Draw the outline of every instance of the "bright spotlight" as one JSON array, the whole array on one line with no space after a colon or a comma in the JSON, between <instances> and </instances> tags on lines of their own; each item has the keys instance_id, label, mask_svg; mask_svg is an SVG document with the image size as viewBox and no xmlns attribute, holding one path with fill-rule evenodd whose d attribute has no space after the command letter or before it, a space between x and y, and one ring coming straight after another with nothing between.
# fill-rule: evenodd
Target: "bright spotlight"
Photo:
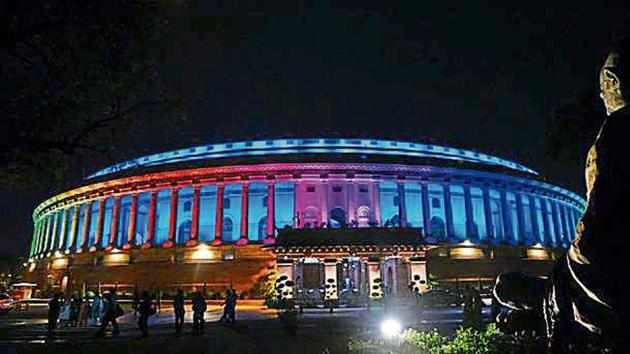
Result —
<instances>
[{"instance_id":1,"label":"bright spotlight","mask_svg":"<svg viewBox=\"0 0 630 354\"><path fill-rule=\"evenodd\" d=\"M385 336L385 337L390 338L392 338L400 334L401 330L401 326L399 322L393 319L387 319L382 322L381 326L381 330Z\"/></svg>"}]
</instances>

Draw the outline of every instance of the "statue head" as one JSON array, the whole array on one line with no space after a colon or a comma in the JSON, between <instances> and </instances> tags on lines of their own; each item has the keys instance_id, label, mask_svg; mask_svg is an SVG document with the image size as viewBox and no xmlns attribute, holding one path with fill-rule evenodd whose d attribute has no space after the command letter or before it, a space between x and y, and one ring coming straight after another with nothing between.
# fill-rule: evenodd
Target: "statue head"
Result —
<instances>
[{"instance_id":1,"label":"statue head","mask_svg":"<svg viewBox=\"0 0 630 354\"><path fill-rule=\"evenodd\" d=\"M610 51L600 71L599 77L600 91L600 96L604 102L605 107L608 115L624 107L630 103L630 37L622 40L614 47Z\"/></svg>"}]
</instances>

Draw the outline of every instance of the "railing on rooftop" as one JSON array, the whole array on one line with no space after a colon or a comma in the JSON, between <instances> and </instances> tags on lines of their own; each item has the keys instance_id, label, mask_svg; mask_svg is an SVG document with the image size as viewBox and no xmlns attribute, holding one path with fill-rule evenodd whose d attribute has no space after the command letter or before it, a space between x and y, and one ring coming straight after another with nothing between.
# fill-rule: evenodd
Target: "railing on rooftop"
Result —
<instances>
[{"instance_id":1,"label":"railing on rooftop","mask_svg":"<svg viewBox=\"0 0 630 354\"><path fill-rule=\"evenodd\" d=\"M399 156L443 159L498 166L535 175L539 175L536 171L515 162L478 152L435 145L399 141L364 139L331 139L327 138L317 139L285 139L246 141L204 145L148 155L113 165L97 171L85 178L90 179L137 168L148 167L185 162L207 160L230 157L237 157L296 154L361 154Z\"/></svg>"}]
</instances>

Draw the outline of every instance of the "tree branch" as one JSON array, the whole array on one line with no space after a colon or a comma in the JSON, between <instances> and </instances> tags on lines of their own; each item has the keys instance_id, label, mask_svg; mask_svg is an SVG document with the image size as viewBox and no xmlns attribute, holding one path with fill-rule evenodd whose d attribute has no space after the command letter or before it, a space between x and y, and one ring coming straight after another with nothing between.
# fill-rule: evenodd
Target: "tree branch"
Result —
<instances>
[{"instance_id":1,"label":"tree branch","mask_svg":"<svg viewBox=\"0 0 630 354\"><path fill-rule=\"evenodd\" d=\"M120 103L117 104L116 113L110 116L105 117L94 121L89 124L77 133L75 137L71 139L68 144L71 149L78 146L81 140L91 132L96 129L100 127L104 126L114 121L124 118L131 113L145 107L150 106L158 106L163 104L167 104L168 102L164 100L153 100L151 101L143 101L139 102L124 110L120 111Z\"/></svg>"}]
</instances>

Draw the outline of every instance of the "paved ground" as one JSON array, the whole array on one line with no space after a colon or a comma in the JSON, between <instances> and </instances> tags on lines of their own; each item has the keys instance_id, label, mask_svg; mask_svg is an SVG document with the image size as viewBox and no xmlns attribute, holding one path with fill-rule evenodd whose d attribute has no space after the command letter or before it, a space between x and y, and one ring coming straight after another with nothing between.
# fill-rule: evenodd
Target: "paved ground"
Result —
<instances>
[{"instance_id":1,"label":"paved ground","mask_svg":"<svg viewBox=\"0 0 630 354\"><path fill-rule=\"evenodd\" d=\"M234 326L216 322L223 311L217 306L210 306L206 314L206 331L202 337L191 337L192 312L187 311L184 335L174 336L173 329L174 315L169 307L150 319L150 338L138 339L140 333L137 329L136 320L130 311L120 319L121 336L115 338L108 334L106 338L98 339L94 337L95 327L73 327L60 329L51 339L46 336L45 307L33 307L28 311L14 312L0 317L0 353L69 353L104 353L108 352L125 353L189 353L196 352L219 353L275 353L279 351L286 353L321 353L324 347L336 353L344 352L348 338L357 334L369 336L379 335L379 327L384 317L396 318L406 327L427 329L436 328L445 333L451 333L461 322L462 308L439 308L421 311L414 308L397 308L385 315L381 308L341 308L330 314L327 309L307 309L299 316L297 335L291 336L282 327L275 310L270 310L258 305L237 306L237 322ZM489 309L483 309L487 318Z\"/></svg>"}]
</instances>

